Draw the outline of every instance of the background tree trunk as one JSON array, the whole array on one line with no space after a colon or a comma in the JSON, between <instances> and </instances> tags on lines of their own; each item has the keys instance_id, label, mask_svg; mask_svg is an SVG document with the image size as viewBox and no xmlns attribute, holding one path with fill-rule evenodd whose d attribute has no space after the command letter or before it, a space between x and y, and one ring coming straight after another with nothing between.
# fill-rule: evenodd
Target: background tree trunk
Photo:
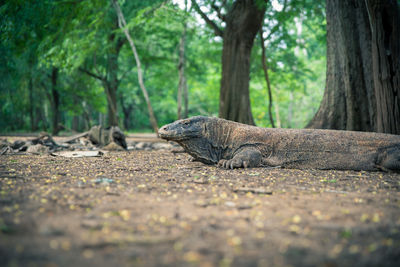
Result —
<instances>
[{"instance_id":1,"label":"background tree trunk","mask_svg":"<svg viewBox=\"0 0 400 267\"><path fill-rule=\"evenodd\" d=\"M374 128L375 116L375 108L371 59L371 36L367 12L364 0L349 1L335 0L327 0L326 5L327 35L327 65L326 86L324 95L319 109L314 117L307 127L312 128L318 128L352 130L369 131Z\"/></svg>"},{"instance_id":2,"label":"background tree trunk","mask_svg":"<svg viewBox=\"0 0 400 267\"><path fill-rule=\"evenodd\" d=\"M254 125L254 122L252 114L249 93L250 67L250 56L255 36L261 27L265 10L265 6L259 6L252 0L235 1L235 2L226 17L226 27L223 34L222 73L220 95L219 117L243 123Z\"/></svg>"},{"instance_id":3,"label":"background tree trunk","mask_svg":"<svg viewBox=\"0 0 400 267\"><path fill-rule=\"evenodd\" d=\"M117 88L113 87L109 84L107 84L103 87L105 88L105 92L107 96L107 105L108 117L107 122L108 126L118 126L118 116L116 98L116 92Z\"/></svg>"},{"instance_id":4,"label":"background tree trunk","mask_svg":"<svg viewBox=\"0 0 400 267\"><path fill-rule=\"evenodd\" d=\"M185 78L183 90L184 109L183 117L186 118L188 117L188 102L189 104L188 95L188 87L186 78Z\"/></svg>"},{"instance_id":5,"label":"background tree trunk","mask_svg":"<svg viewBox=\"0 0 400 267\"><path fill-rule=\"evenodd\" d=\"M178 119L182 119L182 96L185 89L185 87L187 91L187 85L185 73L185 47L186 31L187 25L185 21L180 43L179 50L179 61L178 65L179 81L178 87L177 104L177 115ZM185 102L184 118L186 115L187 117L187 106Z\"/></svg>"},{"instance_id":6,"label":"background tree trunk","mask_svg":"<svg viewBox=\"0 0 400 267\"><path fill-rule=\"evenodd\" d=\"M118 58L122 47L125 41L125 39L121 37L117 37L115 32L118 28L118 18L119 17L115 16L115 21L112 27L112 33L108 37L108 44L109 46L107 50L107 64L105 76L101 74L97 69L96 64L94 64L94 69L97 70L97 73L92 72L85 68L81 67L79 70L94 78L98 79L102 83L106 96L108 113L107 114L107 122L108 126L118 126L118 117L117 98L117 94L118 88L120 81L118 78ZM99 124L103 124L103 122Z\"/></svg>"},{"instance_id":7,"label":"background tree trunk","mask_svg":"<svg viewBox=\"0 0 400 267\"><path fill-rule=\"evenodd\" d=\"M400 22L399 9L396 1L380 0L368 0L368 13L370 16L370 20L372 35L372 55L373 73L376 101L376 131L385 133L400 134Z\"/></svg>"},{"instance_id":8,"label":"background tree trunk","mask_svg":"<svg viewBox=\"0 0 400 267\"><path fill-rule=\"evenodd\" d=\"M124 42L122 38L117 38L114 31L109 37L110 47L108 53L108 70L106 79L106 83L103 83L105 90L106 95L107 93L108 115L108 126L118 126L118 120L117 97L117 92L119 83L118 76L118 58L119 54ZM115 21L116 19L114 29L118 29L118 19L116 16Z\"/></svg>"},{"instance_id":9,"label":"background tree trunk","mask_svg":"<svg viewBox=\"0 0 400 267\"><path fill-rule=\"evenodd\" d=\"M72 118L71 126L71 130L76 131L74 132L79 132L80 130L79 120L79 116L75 115Z\"/></svg>"},{"instance_id":10,"label":"background tree trunk","mask_svg":"<svg viewBox=\"0 0 400 267\"><path fill-rule=\"evenodd\" d=\"M57 89L58 72L58 68L54 67L52 68L51 79L51 98L52 118L52 135L57 135L60 129L59 127L60 119L60 115L59 108L60 100L59 93Z\"/></svg>"},{"instance_id":11,"label":"background tree trunk","mask_svg":"<svg viewBox=\"0 0 400 267\"><path fill-rule=\"evenodd\" d=\"M124 99L124 95L123 97L122 93L119 97L121 105L122 110L124 115L123 120L123 126L125 130L128 130L132 128L133 126L132 121L133 121L132 117L134 108L135 107L135 103L126 103Z\"/></svg>"},{"instance_id":12,"label":"background tree trunk","mask_svg":"<svg viewBox=\"0 0 400 267\"><path fill-rule=\"evenodd\" d=\"M34 99L33 86L33 80L31 71L29 75L30 75L28 83L29 101L29 113L30 117L31 131L33 131L33 132L37 130L37 126L35 123L36 120L34 114L35 105L33 104L35 103Z\"/></svg>"},{"instance_id":13,"label":"background tree trunk","mask_svg":"<svg viewBox=\"0 0 400 267\"><path fill-rule=\"evenodd\" d=\"M85 130L89 130L91 127L91 119L90 112L91 114L90 108L91 107L87 105L85 101L83 101L82 104L83 112L84 124L84 128Z\"/></svg>"}]
</instances>

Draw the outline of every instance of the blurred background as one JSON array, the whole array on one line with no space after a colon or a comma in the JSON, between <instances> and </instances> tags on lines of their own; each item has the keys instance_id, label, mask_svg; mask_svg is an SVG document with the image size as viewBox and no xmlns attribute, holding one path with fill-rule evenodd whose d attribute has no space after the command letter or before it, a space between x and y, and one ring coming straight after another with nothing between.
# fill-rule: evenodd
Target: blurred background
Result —
<instances>
[{"instance_id":1,"label":"blurred background","mask_svg":"<svg viewBox=\"0 0 400 267\"><path fill-rule=\"evenodd\" d=\"M11 0L2 4L0 10L0 132L36 132L45 130L57 134L67 131L85 131L94 125L117 125L126 132L153 132L149 116L149 109L138 79L138 67L136 59L126 35L119 27L117 13L112 1L100 0L61 0L23 1ZM126 21L128 31L135 46L143 78L143 83L158 126L165 124L180 118L197 115L218 116L221 84L223 39L206 19L210 19L219 28L226 27L226 16L235 1L191 1L179 0L167 1L146 0L142 1L119 1L118 4ZM252 115L257 126L272 127L270 115L276 127L295 128L304 128L317 111L324 93L326 69L326 21L324 1L288 0L281 1L275 0L264 4L265 11L260 31L255 35L250 58L250 75L249 90ZM263 60L267 66L272 102L270 102ZM265 49L264 58L262 51L263 45Z\"/></svg>"}]
</instances>

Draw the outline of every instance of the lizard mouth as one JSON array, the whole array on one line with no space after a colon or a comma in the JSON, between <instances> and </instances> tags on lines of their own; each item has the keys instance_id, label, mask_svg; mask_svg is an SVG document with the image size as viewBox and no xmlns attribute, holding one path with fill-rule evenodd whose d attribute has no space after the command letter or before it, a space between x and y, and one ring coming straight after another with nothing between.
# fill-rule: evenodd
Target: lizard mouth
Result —
<instances>
[{"instance_id":1,"label":"lizard mouth","mask_svg":"<svg viewBox=\"0 0 400 267\"><path fill-rule=\"evenodd\" d=\"M180 136L177 132L169 129L168 126L169 125L166 125L159 129L158 133L160 138L167 140L176 141L182 140L185 139L184 136Z\"/></svg>"},{"instance_id":2,"label":"lizard mouth","mask_svg":"<svg viewBox=\"0 0 400 267\"><path fill-rule=\"evenodd\" d=\"M191 125L187 123L183 123L180 121L177 122L165 125L159 129L158 133L160 138L173 141L182 141L189 140L195 138L197 138L201 136L201 132L198 127Z\"/></svg>"},{"instance_id":3,"label":"lizard mouth","mask_svg":"<svg viewBox=\"0 0 400 267\"><path fill-rule=\"evenodd\" d=\"M164 126L158 130L158 134L160 138L169 140L170 136L171 138L169 131L166 130L166 126Z\"/></svg>"}]
</instances>

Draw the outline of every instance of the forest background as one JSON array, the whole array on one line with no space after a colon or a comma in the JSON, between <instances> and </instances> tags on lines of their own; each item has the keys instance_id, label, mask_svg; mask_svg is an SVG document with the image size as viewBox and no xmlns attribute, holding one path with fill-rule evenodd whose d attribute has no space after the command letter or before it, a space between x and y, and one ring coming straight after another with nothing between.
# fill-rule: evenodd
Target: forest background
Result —
<instances>
[{"instance_id":1,"label":"forest background","mask_svg":"<svg viewBox=\"0 0 400 267\"><path fill-rule=\"evenodd\" d=\"M68 0L22 1L14 0L1 4L0 41L0 130L4 132L48 130L55 134L63 130L85 131L95 124L109 125L111 120L107 116L113 108L110 104L110 90L114 90L117 123L124 131L151 131L148 109L138 81L138 68L130 46L123 32L118 26L118 18L111 1L101 0L80 1ZM190 1L118 1L140 58L144 83L159 126L183 117L197 115L218 116L220 86L221 82L221 60L223 41L203 19ZM263 59L267 64L272 96L271 114L276 127L293 128L304 128L317 111L324 93L326 69L326 24L325 1L308 1L274 0L267 3L261 32L256 35L251 53L250 68L250 97L253 116L257 126L272 127L268 110L270 101L263 66ZM196 2L203 12L216 21L223 12L223 5L230 7L233 1L217 1L205 0ZM178 87L184 83L183 90L178 98ZM262 40L265 47L265 59L262 58ZM187 105L184 95L187 88ZM224 21L220 20L220 26L224 26Z\"/></svg>"}]
</instances>

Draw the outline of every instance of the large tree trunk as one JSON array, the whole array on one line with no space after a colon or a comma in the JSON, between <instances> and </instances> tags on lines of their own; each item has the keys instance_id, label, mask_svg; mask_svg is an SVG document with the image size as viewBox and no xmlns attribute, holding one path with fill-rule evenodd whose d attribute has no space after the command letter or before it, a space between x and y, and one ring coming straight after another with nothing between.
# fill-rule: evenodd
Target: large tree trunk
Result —
<instances>
[{"instance_id":1,"label":"large tree trunk","mask_svg":"<svg viewBox=\"0 0 400 267\"><path fill-rule=\"evenodd\" d=\"M318 111L307 127L314 128L353 130L369 131L374 128L375 114L374 96L371 59L371 36L366 8L364 0L349 1L335 0L327 0L326 6L327 34L327 64L326 87L322 102Z\"/></svg>"},{"instance_id":2,"label":"large tree trunk","mask_svg":"<svg viewBox=\"0 0 400 267\"><path fill-rule=\"evenodd\" d=\"M243 123L254 125L250 102L249 91L250 69L250 56L253 45L254 39L262 24L263 18L265 11L265 5L259 6L252 0L241 0L235 2L226 17L226 27L223 34L222 71L222 75L220 93L219 117Z\"/></svg>"},{"instance_id":3,"label":"large tree trunk","mask_svg":"<svg viewBox=\"0 0 400 267\"><path fill-rule=\"evenodd\" d=\"M376 101L376 131L384 133L400 134L400 19L398 6L396 1L380 0L369 0L368 5L372 34L372 53L373 73Z\"/></svg>"},{"instance_id":4,"label":"large tree trunk","mask_svg":"<svg viewBox=\"0 0 400 267\"><path fill-rule=\"evenodd\" d=\"M327 73L325 93L319 109L315 116L309 124L309 128L319 128L383 132L387 133L400 134L400 65L398 59L400 55L400 40L399 31L400 27L398 6L396 1L382 0L357 0L353 1L327 0L326 10L327 18Z\"/></svg>"}]
</instances>

